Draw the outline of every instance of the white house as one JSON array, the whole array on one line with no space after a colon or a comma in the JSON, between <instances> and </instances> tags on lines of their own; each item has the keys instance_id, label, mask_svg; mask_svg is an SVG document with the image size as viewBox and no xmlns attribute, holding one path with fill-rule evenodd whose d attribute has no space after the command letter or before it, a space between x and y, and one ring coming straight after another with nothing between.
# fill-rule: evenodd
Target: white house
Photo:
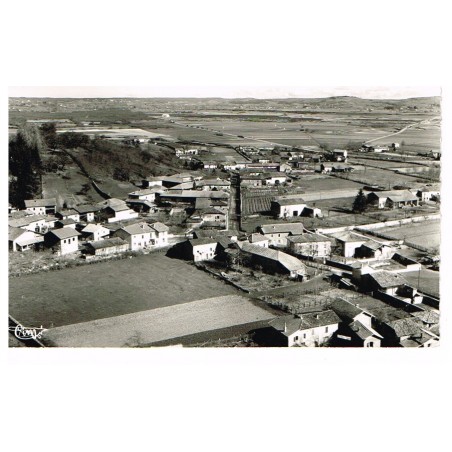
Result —
<instances>
[{"instance_id":1,"label":"white house","mask_svg":"<svg viewBox=\"0 0 452 452\"><path fill-rule=\"evenodd\" d=\"M154 229L150 227L147 223L143 222L123 227L115 231L112 235L115 237L119 237L125 241L129 244L129 249L133 251L139 250L147 248L151 245L151 240L155 240L156 233Z\"/></svg>"},{"instance_id":2,"label":"white house","mask_svg":"<svg viewBox=\"0 0 452 452\"><path fill-rule=\"evenodd\" d=\"M276 345L286 346L290 347L295 346L318 346L326 343L337 330L338 330L340 319L335 312L331 310L327 311L308 313L297 316L293 315L283 316L278 317L270 321L269 324L274 330L275 335L274 339Z\"/></svg>"},{"instance_id":3,"label":"white house","mask_svg":"<svg viewBox=\"0 0 452 452\"><path fill-rule=\"evenodd\" d=\"M53 249L55 253L61 256L72 253L78 251L78 238L81 234L73 228L66 228L55 229L48 232L44 235L44 242L46 246Z\"/></svg>"},{"instance_id":4,"label":"white house","mask_svg":"<svg viewBox=\"0 0 452 452\"><path fill-rule=\"evenodd\" d=\"M199 239L193 239L188 241L188 244L191 256L195 262L214 259L216 254L217 244L217 240L212 238L201 238Z\"/></svg>"},{"instance_id":5,"label":"white house","mask_svg":"<svg viewBox=\"0 0 452 452\"><path fill-rule=\"evenodd\" d=\"M269 245L284 247L288 246L287 245L287 240L289 236L295 236L300 235L304 233L304 228L302 223L279 223L275 224L269 224L263 225L258 228L259 232L263 234L269 241Z\"/></svg>"},{"instance_id":6,"label":"white house","mask_svg":"<svg viewBox=\"0 0 452 452\"><path fill-rule=\"evenodd\" d=\"M56 198L48 198L46 199L39 199L25 200L25 207L28 212L38 215L55 214L56 208Z\"/></svg>"},{"instance_id":7,"label":"white house","mask_svg":"<svg viewBox=\"0 0 452 452\"><path fill-rule=\"evenodd\" d=\"M12 251L23 251L27 250L32 249L38 244L42 243L44 240L43 236L35 233L31 231L20 228L10 227L8 232L9 248Z\"/></svg>"},{"instance_id":8,"label":"white house","mask_svg":"<svg viewBox=\"0 0 452 452\"><path fill-rule=\"evenodd\" d=\"M287 218L294 217L302 215L303 211L307 206L306 202L300 197L277 197L271 203L271 210L274 216L278 218Z\"/></svg>"},{"instance_id":9,"label":"white house","mask_svg":"<svg viewBox=\"0 0 452 452\"><path fill-rule=\"evenodd\" d=\"M100 224L88 224L86 227L81 230L82 235L85 240L92 241L98 241L103 239L109 236L111 231Z\"/></svg>"}]
</instances>

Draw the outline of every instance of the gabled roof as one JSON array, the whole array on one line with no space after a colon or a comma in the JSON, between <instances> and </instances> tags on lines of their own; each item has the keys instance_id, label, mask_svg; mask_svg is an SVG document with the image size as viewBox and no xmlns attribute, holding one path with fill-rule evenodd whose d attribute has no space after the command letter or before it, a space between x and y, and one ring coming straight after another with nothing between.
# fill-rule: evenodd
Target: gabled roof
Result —
<instances>
[{"instance_id":1,"label":"gabled roof","mask_svg":"<svg viewBox=\"0 0 452 452\"><path fill-rule=\"evenodd\" d=\"M79 213L75 209L71 208L69 209L64 209L57 211L57 215L65 216L74 215L78 215Z\"/></svg>"},{"instance_id":2,"label":"gabled roof","mask_svg":"<svg viewBox=\"0 0 452 452\"><path fill-rule=\"evenodd\" d=\"M361 236L349 231L343 231L345 232L341 232L330 234L332 237L341 242L350 243L365 242L369 239L368 238Z\"/></svg>"},{"instance_id":3,"label":"gabled roof","mask_svg":"<svg viewBox=\"0 0 452 452\"><path fill-rule=\"evenodd\" d=\"M413 313L412 315L420 320L424 323L429 324L438 324L439 322L439 313L435 311L431 310L425 310L427 311L422 311Z\"/></svg>"},{"instance_id":4,"label":"gabled roof","mask_svg":"<svg viewBox=\"0 0 452 452\"><path fill-rule=\"evenodd\" d=\"M363 313L364 311L350 302L341 298L338 298L331 303L331 308L342 318L350 320L354 320L357 316Z\"/></svg>"},{"instance_id":5,"label":"gabled roof","mask_svg":"<svg viewBox=\"0 0 452 452\"><path fill-rule=\"evenodd\" d=\"M87 247L88 246L96 250L98 249L102 249L117 246L124 245L128 245L127 242L118 237L114 237L116 238L111 238L87 243Z\"/></svg>"},{"instance_id":6,"label":"gabled roof","mask_svg":"<svg viewBox=\"0 0 452 452\"><path fill-rule=\"evenodd\" d=\"M15 227L9 227L8 234L8 239L9 241L13 241L20 237L22 235L28 232L32 232L30 231L28 231L21 228Z\"/></svg>"},{"instance_id":7,"label":"gabled roof","mask_svg":"<svg viewBox=\"0 0 452 452\"><path fill-rule=\"evenodd\" d=\"M395 202L415 200L417 200L417 197L407 190L387 190L389 191L384 191L370 192L379 198L388 198Z\"/></svg>"},{"instance_id":8,"label":"gabled roof","mask_svg":"<svg viewBox=\"0 0 452 452\"><path fill-rule=\"evenodd\" d=\"M72 224L76 224L78 223L74 220L69 218L65 219L60 219L55 222L55 224L61 224L65 226L72 225Z\"/></svg>"},{"instance_id":9,"label":"gabled roof","mask_svg":"<svg viewBox=\"0 0 452 452\"><path fill-rule=\"evenodd\" d=\"M306 204L306 202L303 198L299 197L294 198L290 198L276 197L273 202L277 203L282 206L298 205L302 204Z\"/></svg>"},{"instance_id":10,"label":"gabled roof","mask_svg":"<svg viewBox=\"0 0 452 452\"><path fill-rule=\"evenodd\" d=\"M217 245L217 239L215 238L211 238L205 237L207 238L203 238L193 239L189 240L189 242L192 246L193 247L202 245L213 244Z\"/></svg>"},{"instance_id":11,"label":"gabled roof","mask_svg":"<svg viewBox=\"0 0 452 452\"><path fill-rule=\"evenodd\" d=\"M289 271L305 270L305 265L298 259L288 254L281 251L254 245L248 242L243 242L240 246L243 251L272 260L278 262Z\"/></svg>"},{"instance_id":12,"label":"gabled roof","mask_svg":"<svg viewBox=\"0 0 452 452\"><path fill-rule=\"evenodd\" d=\"M21 218L17 218L9 219L8 224L8 225L12 227L16 227L20 228L21 227L30 225L31 223L45 219L46 217L42 215L31 215Z\"/></svg>"},{"instance_id":13,"label":"gabled roof","mask_svg":"<svg viewBox=\"0 0 452 452\"><path fill-rule=\"evenodd\" d=\"M408 285L408 283L404 277L399 274L395 273L388 272L384 270L371 273L367 275L377 283L379 287L383 288L387 288L396 287L404 285Z\"/></svg>"},{"instance_id":14,"label":"gabled roof","mask_svg":"<svg viewBox=\"0 0 452 452\"><path fill-rule=\"evenodd\" d=\"M155 187L151 187L151 188L142 189L138 190L128 193L129 197L131 195L135 195L142 196L156 193L161 191L162 190Z\"/></svg>"},{"instance_id":15,"label":"gabled roof","mask_svg":"<svg viewBox=\"0 0 452 452\"><path fill-rule=\"evenodd\" d=\"M80 206L75 206L73 209L77 211L80 214L84 214L94 212L96 212L100 210L100 208L93 205L78 205Z\"/></svg>"},{"instance_id":16,"label":"gabled roof","mask_svg":"<svg viewBox=\"0 0 452 452\"><path fill-rule=\"evenodd\" d=\"M367 248L375 251L385 246L390 246L387 244L383 243L372 240L369 240L361 245Z\"/></svg>"},{"instance_id":17,"label":"gabled roof","mask_svg":"<svg viewBox=\"0 0 452 452\"><path fill-rule=\"evenodd\" d=\"M54 198L49 198L45 199L39 199L25 200L25 204L26 208L40 207L55 206L56 206L56 199Z\"/></svg>"},{"instance_id":18,"label":"gabled roof","mask_svg":"<svg viewBox=\"0 0 452 452\"><path fill-rule=\"evenodd\" d=\"M319 234L311 233L304 233L306 234L291 237L287 237L289 242L298 243L309 243L328 242L332 242L333 239L324 236Z\"/></svg>"},{"instance_id":19,"label":"gabled roof","mask_svg":"<svg viewBox=\"0 0 452 452\"><path fill-rule=\"evenodd\" d=\"M318 327L338 324L340 321L339 317L331 310L304 314L298 317L293 315L277 317L269 322L269 325L286 336L289 336L298 331L302 331Z\"/></svg>"},{"instance_id":20,"label":"gabled roof","mask_svg":"<svg viewBox=\"0 0 452 452\"><path fill-rule=\"evenodd\" d=\"M72 228L68 227L64 227L59 229L54 229L46 233L48 234L45 235L51 234L61 240L81 235L79 232Z\"/></svg>"},{"instance_id":21,"label":"gabled roof","mask_svg":"<svg viewBox=\"0 0 452 452\"><path fill-rule=\"evenodd\" d=\"M109 231L109 229L104 227L104 226L97 224L89 224L81 230L83 231L81 232L88 233L93 233L103 229Z\"/></svg>"},{"instance_id":22,"label":"gabled roof","mask_svg":"<svg viewBox=\"0 0 452 452\"><path fill-rule=\"evenodd\" d=\"M136 235L148 233L154 233L155 230L145 222L140 222L142 223L137 223L122 227L120 229L125 231L127 234L132 235Z\"/></svg>"},{"instance_id":23,"label":"gabled roof","mask_svg":"<svg viewBox=\"0 0 452 452\"><path fill-rule=\"evenodd\" d=\"M281 233L288 233L292 235L299 235L303 234L304 228L302 223L279 223L275 224L271 224L261 225L260 228L264 234Z\"/></svg>"},{"instance_id":24,"label":"gabled roof","mask_svg":"<svg viewBox=\"0 0 452 452\"><path fill-rule=\"evenodd\" d=\"M207 209L200 211L201 215L206 214L227 215L226 214L226 213L218 209L212 208L207 208Z\"/></svg>"},{"instance_id":25,"label":"gabled roof","mask_svg":"<svg viewBox=\"0 0 452 452\"><path fill-rule=\"evenodd\" d=\"M369 337L374 336L380 339L383 339L383 336L382 336L377 332L373 329L361 323L361 322L357 320L352 322L349 326L349 327L353 333L363 340L367 339Z\"/></svg>"},{"instance_id":26,"label":"gabled roof","mask_svg":"<svg viewBox=\"0 0 452 452\"><path fill-rule=\"evenodd\" d=\"M254 233L250 235L249 239L250 243L262 242L263 241L268 241L268 238L265 236L261 234L257 233Z\"/></svg>"},{"instance_id":27,"label":"gabled roof","mask_svg":"<svg viewBox=\"0 0 452 452\"><path fill-rule=\"evenodd\" d=\"M150 227L154 229L156 231L160 233L163 232L167 232L169 231L169 227L166 225L160 222L155 222L157 223L150 224Z\"/></svg>"}]
</instances>

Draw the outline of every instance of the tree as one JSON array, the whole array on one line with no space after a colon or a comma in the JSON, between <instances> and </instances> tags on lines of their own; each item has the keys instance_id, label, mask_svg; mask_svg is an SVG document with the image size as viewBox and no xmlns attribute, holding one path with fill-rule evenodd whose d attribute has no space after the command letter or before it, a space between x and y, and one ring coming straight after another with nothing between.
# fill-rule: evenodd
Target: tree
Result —
<instances>
[{"instance_id":1,"label":"tree","mask_svg":"<svg viewBox=\"0 0 452 452\"><path fill-rule=\"evenodd\" d=\"M40 128L41 132L41 133L46 145L49 149L54 150L57 148L58 143L58 139L56 129L56 124L52 122L51 122L43 124Z\"/></svg>"},{"instance_id":2,"label":"tree","mask_svg":"<svg viewBox=\"0 0 452 452\"><path fill-rule=\"evenodd\" d=\"M367 208L367 199L362 189L360 189L353 203L352 209L354 213L360 213L364 212Z\"/></svg>"}]
</instances>

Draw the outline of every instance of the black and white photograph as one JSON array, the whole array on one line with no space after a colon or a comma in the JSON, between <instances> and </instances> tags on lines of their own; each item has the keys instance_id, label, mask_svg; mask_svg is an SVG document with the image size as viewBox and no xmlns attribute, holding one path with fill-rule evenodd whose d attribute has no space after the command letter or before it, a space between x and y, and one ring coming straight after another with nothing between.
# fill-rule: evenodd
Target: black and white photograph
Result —
<instances>
[{"instance_id":1,"label":"black and white photograph","mask_svg":"<svg viewBox=\"0 0 452 452\"><path fill-rule=\"evenodd\" d=\"M124 89L111 87L112 97L95 95L103 89L36 87L33 96L20 96L21 88L13 88L9 101L9 201L8 210L10 347L144 347L172 345L186 347L437 347L440 342L440 310L441 104L440 89L422 90L398 88L360 90L351 88L310 89L294 87L286 98L267 97L267 90L254 90L260 97L140 97L150 89L135 89L136 95L123 97Z\"/></svg>"},{"instance_id":2,"label":"black and white photograph","mask_svg":"<svg viewBox=\"0 0 452 452\"><path fill-rule=\"evenodd\" d=\"M447 2L328 0L313 2L256 0L150 2L25 0L0 4L2 73L1 104L3 236L0 347L2 418L1 450L43 449L47 452L119 451L273 452L283 450L349 452L357 449L420 452L448 450L452 369L451 318L452 138L451 31Z\"/></svg>"}]
</instances>

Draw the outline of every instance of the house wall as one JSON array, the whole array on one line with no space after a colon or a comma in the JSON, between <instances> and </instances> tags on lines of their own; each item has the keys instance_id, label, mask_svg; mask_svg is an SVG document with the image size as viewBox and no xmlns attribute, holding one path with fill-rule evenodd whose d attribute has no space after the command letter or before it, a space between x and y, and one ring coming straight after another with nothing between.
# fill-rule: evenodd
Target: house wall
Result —
<instances>
[{"instance_id":1,"label":"house wall","mask_svg":"<svg viewBox=\"0 0 452 452\"><path fill-rule=\"evenodd\" d=\"M289 347L297 345L301 345L312 346L326 342L332 335L332 334L338 330L338 324L330 324L332 325L323 326L305 330L300 330L294 333L288 337L288 345Z\"/></svg>"},{"instance_id":2,"label":"house wall","mask_svg":"<svg viewBox=\"0 0 452 452\"><path fill-rule=\"evenodd\" d=\"M363 347L370 347L377 348L381 347L381 340L378 338L374 336L370 336L363 341Z\"/></svg>"},{"instance_id":3,"label":"house wall","mask_svg":"<svg viewBox=\"0 0 452 452\"><path fill-rule=\"evenodd\" d=\"M277 246L286 247L288 243L287 238L289 235L289 233L273 233L269 234L264 234L264 235L268 240L269 241L269 245Z\"/></svg>"},{"instance_id":4,"label":"house wall","mask_svg":"<svg viewBox=\"0 0 452 452\"><path fill-rule=\"evenodd\" d=\"M62 255L69 254L78 251L78 238L76 235L75 237L71 237L67 239L62 239L57 246L59 249L59 254Z\"/></svg>"},{"instance_id":5,"label":"house wall","mask_svg":"<svg viewBox=\"0 0 452 452\"><path fill-rule=\"evenodd\" d=\"M119 211L120 212L115 212L115 216L111 218L108 218L108 223L116 222L118 221L136 218L138 218L139 214L130 209L129 210Z\"/></svg>"},{"instance_id":6,"label":"house wall","mask_svg":"<svg viewBox=\"0 0 452 452\"><path fill-rule=\"evenodd\" d=\"M365 240L361 241L363 242L341 242L343 247L343 251L342 255L345 257L354 257L357 248L358 248L363 244Z\"/></svg>"},{"instance_id":7,"label":"house wall","mask_svg":"<svg viewBox=\"0 0 452 452\"><path fill-rule=\"evenodd\" d=\"M216 249L216 243L211 243L213 244L198 245L193 247L193 258L195 262L200 262L200 261L213 259L215 257Z\"/></svg>"},{"instance_id":8,"label":"house wall","mask_svg":"<svg viewBox=\"0 0 452 452\"><path fill-rule=\"evenodd\" d=\"M9 247L13 252L26 250L31 248L29 247L25 248L25 246L22 250L21 247L17 244L17 240L22 239L30 240L35 238L35 234L31 231L26 230L28 231L24 231L24 233L18 237L13 241L9 241ZM33 245L30 246L33 247Z\"/></svg>"},{"instance_id":9,"label":"house wall","mask_svg":"<svg viewBox=\"0 0 452 452\"><path fill-rule=\"evenodd\" d=\"M289 242L289 248L295 253L307 256L314 256L325 257L331 254L331 241L326 241L324 242L317 242L299 243Z\"/></svg>"},{"instance_id":10,"label":"house wall","mask_svg":"<svg viewBox=\"0 0 452 452\"><path fill-rule=\"evenodd\" d=\"M25 209L28 212L38 215L44 215L46 214L46 210L45 206L41 207L32 207Z\"/></svg>"},{"instance_id":11,"label":"house wall","mask_svg":"<svg viewBox=\"0 0 452 452\"><path fill-rule=\"evenodd\" d=\"M129 245L127 244L122 244L124 245L119 245L111 247L103 248L94 250L94 254L97 256L104 256L127 251L129 249Z\"/></svg>"},{"instance_id":12,"label":"house wall","mask_svg":"<svg viewBox=\"0 0 452 452\"><path fill-rule=\"evenodd\" d=\"M22 227L20 228L30 231L35 232L39 232L46 224L45 218L41 220L35 221L29 224Z\"/></svg>"},{"instance_id":13,"label":"house wall","mask_svg":"<svg viewBox=\"0 0 452 452\"><path fill-rule=\"evenodd\" d=\"M288 218L296 216L301 216L303 211L307 204L296 204L288 206L280 206L278 202L273 203L272 201L271 207L273 213L279 218Z\"/></svg>"}]
</instances>

